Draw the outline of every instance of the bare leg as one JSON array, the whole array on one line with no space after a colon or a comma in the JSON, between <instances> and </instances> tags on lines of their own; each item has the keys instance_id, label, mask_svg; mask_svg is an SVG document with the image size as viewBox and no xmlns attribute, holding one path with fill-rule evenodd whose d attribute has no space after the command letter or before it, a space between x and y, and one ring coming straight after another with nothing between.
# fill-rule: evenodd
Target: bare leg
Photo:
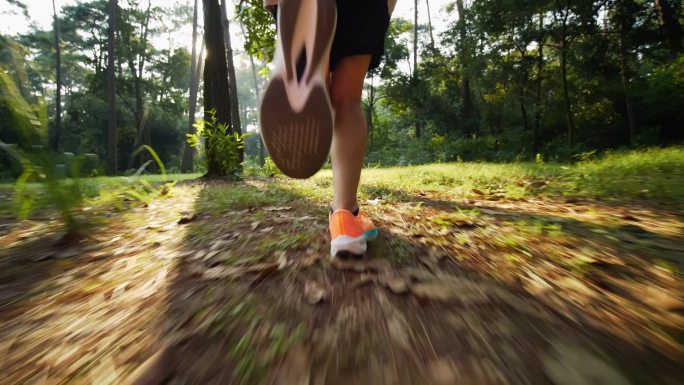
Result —
<instances>
[{"instance_id":1,"label":"bare leg","mask_svg":"<svg viewBox=\"0 0 684 385\"><path fill-rule=\"evenodd\" d=\"M344 209L352 211L358 209L357 193L366 145L367 129L364 115L361 108L361 98L365 76L371 59L370 55L359 55L344 58L340 61L332 75L331 86L331 99L335 113L335 121L331 151L330 153L332 162L334 193L332 204L333 210Z\"/></svg>"}]
</instances>

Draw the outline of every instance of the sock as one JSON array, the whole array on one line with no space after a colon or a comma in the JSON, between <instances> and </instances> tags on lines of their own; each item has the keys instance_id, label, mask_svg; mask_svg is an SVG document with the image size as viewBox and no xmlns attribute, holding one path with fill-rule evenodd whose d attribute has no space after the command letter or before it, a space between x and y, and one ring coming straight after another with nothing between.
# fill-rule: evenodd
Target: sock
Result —
<instances>
[{"instance_id":1,"label":"sock","mask_svg":"<svg viewBox=\"0 0 684 385\"><path fill-rule=\"evenodd\" d=\"M359 212L360 212L360 208L355 209L352 213L354 216L358 216ZM331 215L334 211L330 205L329 208L329 212Z\"/></svg>"}]
</instances>

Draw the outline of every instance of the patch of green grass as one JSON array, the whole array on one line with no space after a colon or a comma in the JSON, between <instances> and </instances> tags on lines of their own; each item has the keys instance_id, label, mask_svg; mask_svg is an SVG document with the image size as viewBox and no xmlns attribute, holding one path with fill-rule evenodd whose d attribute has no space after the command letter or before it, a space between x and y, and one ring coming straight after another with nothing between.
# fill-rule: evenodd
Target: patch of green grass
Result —
<instances>
[{"instance_id":1,"label":"patch of green grass","mask_svg":"<svg viewBox=\"0 0 684 385\"><path fill-rule=\"evenodd\" d=\"M240 182L236 182L223 185L213 186L208 186L201 191L200 196L196 204L196 212L200 213L213 214L228 210L234 210L255 209L271 205L285 204L290 200L291 196L272 190L263 190L255 186L247 185Z\"/></svg>"},{"instance_id":2,"label":"patch of green grass","mask_svg":"<svg viewBox=\"0 0 684 385\"><path fill-rule=\"evenodd\" d=\"M641 199L656 199L680 204L684 203L684 146L608 153L595 159L572 164L537 163L533 162L509 163L444 163L405 167L369 168L363 170L359 194L361 199L373 199L377 198L407 200L414 199L415 193L428 191L447 193L456 197L471 196L474 188L486 193L503 190L507 198L519 198L538 195L556 195L585 197ZM283 179L292 182L294 189L308 188L310 197L330 192L328 183L332 176L332 170L324 169L308 181L302 182ZM533 181L542 181L546 184L541 187L529 186Z\"/></svg>"},{"instance_id":3,"label":"patch of green grass","mask_svg":"<svg viewBox=\"0 0 684 385\"><path fill-rule=\"evenodd\" d=\"M518 219L514 221L505 222L502 224L514 227L521 234L527 236L543 236L556 237L562 235L562 226L556 223L541 219L532 218L528 219Z\"/></svg>"},{"instance_id":4,"label":"patch of green grass","mask_svg":"<svg viewBox=\"0 0 684 385\"><path fill-rule=\"evenodd\" d=\"M310 242L316 238L312 231L302 231L300 232L285 232L272 237L268 237L262 240L258 248L261 252L271 253L275 250L281 250L296 249L304 247Z\"/></svg>"},{"instance_id":5,"label":"patch of green grass","mask_svg":"<svg viewBox=\"0 0 684 385\"><path fill-rule=\"evenodd\" d=\"M608 153L597 160L582 162L573 168L574 174L574 185L580 195L587 195L601 197L624 197L658 199L684 203L684 147L673 147L669 148L653 148L637 151Z\"/></svg>"},{"instance_id":6,"label":"patch of green grass","mask_svg":"<svg viewBox=\"0 0 684 385\"><path fill-rule=\"evenodd\" d=\"M432 218L432 222L440 228L448 228L453 226L460 227L458 226L470 227L474 226L481 213L477 208L469 209L463 209L457 208L456 212L440 214Z\"/></svg>"}]
</instances>

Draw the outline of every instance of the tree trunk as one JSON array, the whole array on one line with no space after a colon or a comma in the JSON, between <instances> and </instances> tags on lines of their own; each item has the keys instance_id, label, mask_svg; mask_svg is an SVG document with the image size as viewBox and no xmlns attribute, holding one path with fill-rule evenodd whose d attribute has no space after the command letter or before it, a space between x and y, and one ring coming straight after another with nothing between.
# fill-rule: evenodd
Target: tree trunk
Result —
<instances>
[{"instance_id":1,"label":"tree trunk","mask_svg":"<svg viewBox=\"0 0 684 385\"><path fill-rule=\"evenodd\" d=\"M417 89L418 85L418 74L417 59L418 37L417 31L418 27L418 0L414 0L414 15L413 38L413 67L412 82L415 89ZM415 138L421 138L421 126L420 121L416 115L414 130Z\"/></svg>"},{"instance_id":2,"label":"tree trunk","mask_svg":"<svg viewBox=\"0 0 684 385\"><path fill-rule=\"evenodd\" d=\"M127 62L133 83L135 98L134 114L136 131L134 142L135 149L139 148L142 144L152 145L148 139L150 134L144 131L147 127L145 121L145 109L142 85L142 79L146 57L148 27L150 18L151 2L152 1L148 0L148 5L142 22L140 26L140 31L139 41L133 40L131 32L121 33L124 40L124 48L127 54ZM152 159L146 152L142 152L134 158L129 159L127 166L129 168L142 164L145 158Z\"/></svg>"},{"instance_id":3,"label":"tree trunk","mask_svg":"<svg viewBox=\"0 0 684 385\"><path fill-rule=\"evenodd\" d=\"M256 97L258 102L260 99L260 91L254 59L251 55L248 55L250 62L251 69L255 90ZM259 130L259 164L262 168L265 164L265 148L261 134ZM246 41L246 36L244 26L240 24L241 32Z\"/></svg>"},{"instance_id":4,"label":"tree trunk","mask_svg":"<svg viewBox=\"0 0 684 385\"><path fill-rule=\"evenodd\" d=\"M561 43L560 60L560 66L563 90L564 103L569 144L572 145L576 143L576 135L575 128L572 116L572 108L569 94L569 90L567 78L567 53L568 45L564 36Z\"/></svg>"},{"instance_id":5,"label":"tree trunk","mask_svg":"<svg viewBox=\"0 0 684 385\"><path fill-rule=\"evenodd\" d=\"M116 175L118 170L117 163L117 129L116 102L115 98L116 90L115 67L114 59L115 43L114 39L116 27L116 20L117 0L109 0L108 31L108 53L107 76L108 119L108 175Z\"/></svg>"},{"instance_id":6,"label":"tree trunk","mask_svg":"<svg viewBox=\"0 0 684 385\"><path fill-rule=\"evenodd\" d=\"M260 92L256 70L254 61L253 57L249 54L250 63L257 101L260 100ZM265 146L262 139L261 132L259 132L259 165L264 168L265 162ZM243 37L244 35L244 29L243 31Z\"/></svg>"},{"instance_id":7,"label":"tree trunk","mask_svg":"<svg viewBox=\"0 0 684 385\"><path fill-rule=\"evenodd\" d=\"M433 29L431 21L431 15L430 11L429 0L425 0L426 2L427 11L428 17L428 27L431 45L433 47L435 47L435 43L433 33Z\"/></svg>"},{"instance_id":8,"label":"tree trunk","mask_svg":"<svg viewBox=\"0 0 684 385\"><path fill-rule=\"evenodd\" d=\"M194 124L196 120L195 115L196 117L198 95L200 79L203 75L205 55L204 54L205 49L203 41L200 47L199 59L198 58L191 87L194 86L194 96L190 99L189 124L187 128L187 133L194 133L195 131ZM193 160L195 152L195 148L191 147L186 141L185 145L186 150L184 152L183 162L188 162L187 164L188 170L192 170L193 164Z\"/></svg>"},{"instance_id":9,"label":"tree trunk","mask_svg":"<svg viewBox=\"0 0 684 385\"><path fill-rule=\"evenodd\" d=\"M462 0L457 0L456 3L459 16L458 22L459 26L460 47L461 77L461 89L463 101L462 112L463 118L466 120L470 120L472 116L472 109L473 111L471 92L470 81L468 76L469 56L467 53L466 41L467 37L467 28L465 16L465 12Z\"/></svg>"},{"instance_id":10,"label":"tree trunk","mask_svg":"<svg viewBox=\"0 0 684 385\"><path fill-rule=\"evenodd\" d=\"M528 132L529 129L528 124L528 118L523 96L521 94L520 99L520 103L521 115L523 124L523 128L524 132Z\"/></svg>"},{"instance_id":11,"label":"tree trunk","mask_svg":"<svg viewBox=\"0 0 684 385\"><path fill-rule=\"evenodd\" d=\"M55 151L58 151L61 131L61 86L62 82L61 69L61 58L60 33L59 20L56 11L55 0L51 1L53 6L54 28L56 59L56 83L55 106L56 110L54 131L52 137L52 146Z\"/></svg>"},{"instance_id":12,"label":"tree trunk","mask_svg":"<svg viewBox=\"0 0 684 385\"><path fill-rule=\"evenodd\" d=\"M151 0L148 0L148 5L145 14L143 25L141 25L141 39L138 56L137 71L137 76L135 76L136 113L136 117L139 130L140 144L152 145L151 138L147 121L149 114L149 107L144 105L144 99L142 87L142 81L146 57L147 39L149 28L149 23L151 12ZM150 155L146 153L141 153L140 164L146 157L150 159Z\"/></svg>"},{"instance_id":13,"label":"tree trunk","mask_svg":"<svg viewBox=\"0 0 684 385\"><path fill-rule=\"evenodd\" d=\"M625 106L628 123L628 131L626 136L629 145L634 145L639 129L635 114L633 102L630 93L630 89L629 85L631 81L631 76L629 68L629 47L627 47L626 35L632 27L631 22L627 21L626 9L623 0L618 3L617 15L619 34L619 44L620 70L621 80L625 102Z\"/></svg>"},{"instance_id":14,"label":"tree trunk","mask_svg":"<svg viewBox=\"0 0 684 385\"><path fill-rule=\"evenodd\" d=\"M197 100L198 79L196 74L198 65L197 54L198 0L194 0L192 40L191 66L189 98L188 107L188 123L186 129L186 134L192 134L194 131L193 123L194 125ZM180 167L181 172L187 173L192 171L193 165L194 148L190 146L188 142L184 140L184 149L183 156Z\"/></svg>"},{"instance_id":15,"label":"tree trunk","mask_svg":"<svg viewBox=\"0 0 684 385\"><path fill-rule=\"evenodd\" d=\"M374 76L370 76L370 83L368 87L368 95L367 121L367 125L369 141L369 145L367 149L368 152L371 152L373 147L374 141L374 129L373 120L374 106L376 102L375 97L376 91L374 85Z\"/></svg>"},{"instance_id":16,"label":"tree trunk","mask_svg":"<svg viewBox=\"0 0 684 385\"><path fill-rule=\"evenodd\" d=\"M534 154L538 153L541 147L540 139L542 104L542 99L541 94L543 77L542 74L544 64L543 49L544 45L541 37L538 42L537 70L535 104L535 121L533 135L533 148ZM540 31L543 24L543 13L539 13Z\"/></svg>"},{"instance_id":17,"label":"tree trunk","mask_svg":"<svg viewBox=\"0 0 684 385\"><path fill-rule=\"evenodd\" d=\"M211 111L215 111L216 124L224 124L230 128L232 122L230 106L230 98L223 30L221 20L221 11L218 0L203 0L204 10L205 45L207 52L205 60L204 81L204 88L203 92L205 121L211 121ZM208 168L206 177L211 178L225 176L227 172L219 162L213 151L207 151L207 158ZM208 143L207 148L211 147L212 143Z\"/></svg>"},{"instance_id":18,"label":"tree trunk","mask_svg":"<svg viewBox=\"0 0 684 385\"><path fill-rule=\"evenodd\" d=\"M529 75L527 65L527 44L523 47L518 49L520 56L520 79L518 87L519 100L521 112L521 117L523 125L523 131L528 132L529 128L528 121L527 112L525 104L525 93L529 80Z\"/></svg>"},{"instance_id":19,"label":"tree trunk","mask_svg":"<svg viewBox=\"0 0 684 385\"><path fill-rule=\"evenodd\" d=\"M226 4L227 0L221 0L221 9L226 51L226 57L228 78L230 89L230 96L229 96L231 112L231 119L232 132L242 133L239 110L239 105L237 89L237 82L233 60L233 53L229 26L230 22L227 16ZM239 163L244 162L244 153L241 149L239 152Z\"/></svg>"},{"instance_id":20,"label":"tree trunk","mask_svg":"<svg viewBox=\"0 0 684 385\"><path fill-rule=\"evenodd\" d=\"M418 0L414 0L414 15L413 38L413 77L416 78L418 70L417 69L417 54L418 36L417 32L418 24Z\"/></svg>"},{"instance_id":21,"label":"tree trunk","mask_svg":"<svg viewBox=\"0 0 684 385\"><path fill-rule=\"evenodd\" d=\"M679 21L679 17L676 11L681 5L670 4L669 0L655 0L655 5L658 16L659 25L661 33L667 41L672 59L676 58L682 51L682 39L684 36L684 31Z\"/></svg>"}]
</instances>

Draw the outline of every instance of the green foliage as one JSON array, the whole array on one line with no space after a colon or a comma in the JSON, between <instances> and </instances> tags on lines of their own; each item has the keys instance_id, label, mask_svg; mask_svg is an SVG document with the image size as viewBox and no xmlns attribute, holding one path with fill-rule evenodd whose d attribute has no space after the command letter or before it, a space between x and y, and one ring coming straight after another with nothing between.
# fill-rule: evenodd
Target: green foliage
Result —
<instances>
[{"instance_id":1,"label":"green foliage","mask_svg":"<svg viewBox=\"0 0 684 385\"><path fill-rule=\"evenodd\" d=\"M218 123L216 117L215 111L210 111L210 121L199 120L192 126L196 128L195 134L186 134L188 143L199 151L205 154L214 154L216 160L227 175L238 175L241 169L240 158L240 151L244 146L244 140L251 134L247 133L242 134L235 132L230 133L229 126L224 123ZM209 159L207 156L207 170Z\"/></svg>"},{"instance_id":2,"label":"green foliage","mask_svg":"<svg viewBox=\"0 0 684 385\"><path fill-rule=\"evenodd\" d=\"M244 175L249 176L276 177L283 176L282 172L278 168L273 161L270 156L266 156L264 160L264 166L260 167L257 163L257 159L248 158L244 166Z\"/></svg>"},{"instance_id":3,"label":"green foliage","mask_svg":"<svg viewBox=\"0 0 684 385\"><path fill-rule=\"evenodd\" d=\"M425 42L420 48L417 76L410 75L405 64L413 65L409 55L413 30L410 21L393 19L385 44L387 61L370 75L376 75L367 85L364 104L370 124L368 163L411 164L458 159L486 161L532 160L538 152L551 161L572 161L576 155L592 150L679 143L684 140L682 86L683 61L681 43L681 8L675 7L671 16L680 22L679 28L663 26L654 16L659 12L657 3L629 1L589 1L561 2L506 0L463 2L464 10L456 12L457 2L446 7L448 24L446 31L436 37L438 49ZM417 29L420 43L431 40L420 24ZM574 142L569 144L569 115L574 126ZM466 116L466 80L472 105Z\"/></svg>"},{"instance_id":4,"label":"green foliage","mask_svg":"<svg viewBox=\"0 0 684 385\"><path fill-rule=\"evenodd\" d=\"M265 62L269 62L274 59L275 43L275 21L271 13L263 8L263 0L244 0L237 3L235 11L236 17L239 22L245 29L245 49L250 55L259 59Z\"/></svg>"},{"instance_id":5,"label":"green foliage","mask_svg":"<svg viewBox=\"0 0 684 385\"><path fill-rule=\"evenodd\" d=\"M156 197L169 194L175 182L167 183L165 168L159 157L153 149L143 145L137 152L148 151L161 170L163 183L155 185L139 176L150 161L139 168L135 174L121 181L101 186L85 177L93 174L97 169L97 159L94 154L74 155L68 152L59 157L51 151L39 146L35 146L29 150L22 150L15 145L11 145L0 142L0 147L20 166L21 175L15 180L13 209L19 220L27 219L36 208L58 210L68 234L81 233L93 218L88 218L83 208L91 198L95 204L102 206L111 205L119 209L127 208L127 202L135 201L145 203Z\"/></svg>"},{"instance_id":6,"label":"green foliage","mask_svg":"<svg viewBox=\"0 0 684 385\"><path fill-rule=\"evenodd\" d=\"M84 199L84 187L79 177L82 166L89 156L68 156L66 164L55 164L55 160L50 152L39 147L35 147L29 152L20 150L15 146L0 143L0 147L8 153L21 166L22 174L16 179L14 197L17 216L20 219L26 219L36 203L38 192L33 189L29 188L29 183L37 183L43 187L45 198L49 206L58 210L68 232L76 232L80 226L76 214L76 210L82 203ZM67 177L66 172L67 166L72 177Z\"/></svg>"},{"instance_id":7,"label":"green foliage","mask_svg":"<svg viewBox=\"0 0 684 385\"><path fill-rule=\"evenodd\" d=\"M40 107L29 105L19 93L7 74L3 73L0 67L0 124L3 128L0 139L12 143L19 143L23 146L27 146L40 144L46 138L45 126L36 113Z\"/></svg>"},{"instance_id":8,"label":"green foliage","mask_svg":"<svg viewBox=\"0 0 684 385\"><path fill-rule=\"evenodd\" d=\"M599 196L618 196L643 197L667 200L684 201L684 147L672 147L670 148L650 148L638 151L624 152L608 152L602 156L580 162L577 166L575 181L576 189L584 194Z\"/></svg>"}]
</instances>

